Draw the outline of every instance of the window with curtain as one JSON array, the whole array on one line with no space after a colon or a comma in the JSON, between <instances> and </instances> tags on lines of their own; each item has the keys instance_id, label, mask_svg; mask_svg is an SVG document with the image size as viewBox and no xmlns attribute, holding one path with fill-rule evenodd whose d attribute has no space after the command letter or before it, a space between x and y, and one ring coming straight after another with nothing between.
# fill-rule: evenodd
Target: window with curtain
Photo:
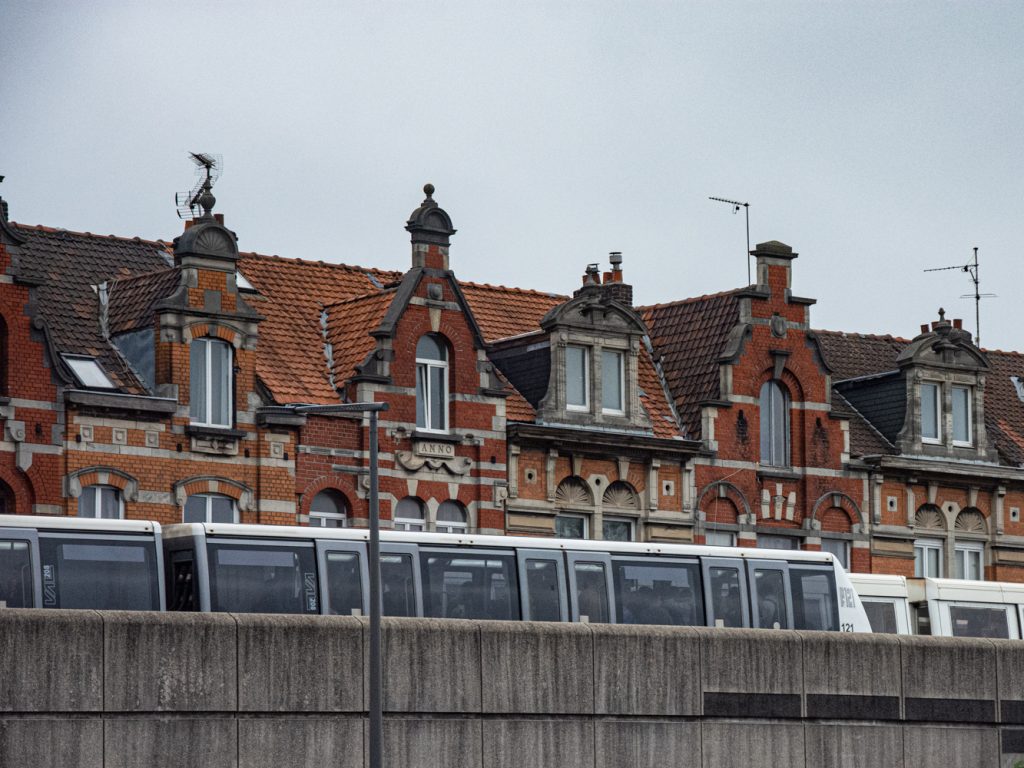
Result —
<instances>
[{"instance_id":1,"label":"window with curtain","mask_svg":"<svg viewBox=\"0 0 1024 768\"><path fill-rule=\"evenodd\" d=\"M923 442L931 442L936 443L941 441L940 423L941 424L940 394L939 385L935 383L923 383L919 386L921 414L921 437Z\"/></svg>"},{"instance_id":2,"label":"window with curtain","mask_svg":"<svg viewBox=\"0 0 1024 768\"><path fill-rule=\"evenodd\" d=\"M219 494L195 494L187 497L183 515L183 523L238 523L238 518L235 500L230 497Z\"/></svg>"},{"instance_id":3,"label":"window with curtain","mask_svg":"<svg viewBox=\"0 0 1024 768\"><path fill-rule=\"evenodd\" d=\"M97 485L84 488L78 500L78 511L77 516L90 518L119 519L123 517L123 507L120 489L114 487Z\"/></svg>"},{"instance_id":4,"label":"window with curtain","mask_svg":"<svg viewBox=\"0 0 1024 768\"><path fill-rule=\"evenodd\" d=\"M345 527L347 516L347 505L345 499L341 493L332 489L326 489L316 494L311 503L309 514L309 525L316 527L328 527L341 528Z\"/></svg>"},{"instance_id":5,"label":"window with curtain","mask_svg":"<svg viewBox=\"0 0 1024 768\"><path fill-rule=\"evenodd\" d=\"M790 465L790 442L789 395L778 382L773 380L763 383L760 392L760 442L761 464L769 466L785 467Z\"/></svg>"},{"instance_id":6,"label":"window with curtain","mask_svg":"<svg viewBox=\"0 0 1024 768\"><path fill-rule=\"evenodd\" d=\"M969 387L959 386L953 386L951 391L952 401L952 418L953 444L959 446L969 446L973 444L972 435L971 392Z\"/></svg>"},{"instance_id":7,"label":"window with curtain","mask_svg":"<svg viewBox=\"0 0 1024 768\"><path fill-rule=\"evenodd\" d=\"M622 352L604 349L602 353L602 409L604 413L619 414L624 414L624 361Z\"/></svg>"},{"instance_id":8,"label":"window with curtain","mask_svg":"<svg viewBox=\"0 0 1024 768\"><path fill-rule=\"evenodd\" d=\"M565 350L566 406L568 410L589 410L589 350L585 347L573 345L568 345Z\"/></svg>"},{"instance_id":9,"label":"window with curtain","mask_svg":"<svg viewBox=\"0 0 1024 768\"><path fill-rule=\"evenodd\" d=\"M416 360L417 429L430 431L447 431L448 417L448 371L447 348L439 338L432 335L424 335L416 345Z\"/></svg>"},{"instance_id":10,"label":"window with curtain","mask_svg":"<svg viewBox=\"0 0 1024 768\"><path fill-rule=\"evenodd\" d=\"M394 530L415 531L421 531L425 530L424 506L422 501L415 497L404 497L397 503L393 518L393 524Z\"/></svg>"},{"instance_id":11,"label":"window with curtain","mask_svg":"<svg viewBox=\"0 0 1024 768\"><path fill-rule=\"evenodd\" d=\"M232 427L232 360L231 345L220 339L206 338L192 340L190 347L190 415L191 423L199 426Z\"/></svg>"},{"instance_id":12,"label":"window with curtain","mask_svg":"<svg viewBox=\"0 0 1024 768\"><path fill-rule=\"evenodd\" d=\"M437 532L456 533L466 531L468 527L467 516L466 510L461 503L453 500L447 500L440 503L437 511L435 528Z\"/></svg>"}]
</instances>

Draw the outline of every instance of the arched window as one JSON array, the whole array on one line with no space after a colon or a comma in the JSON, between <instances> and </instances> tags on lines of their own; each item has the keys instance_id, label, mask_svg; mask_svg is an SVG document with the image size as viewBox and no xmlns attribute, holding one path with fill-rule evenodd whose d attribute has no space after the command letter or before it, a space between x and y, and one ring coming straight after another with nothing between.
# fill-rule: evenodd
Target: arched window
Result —
<instances>
[{"instance_id":1,"label":"arched window","mask_svg":"<svg viewBox=\"0 0 1024 768\"><path fill-rule=\"evenodd\" d=\"M448 371L447 348L438 336L424 335L417 344L416 360L417 428L430 431L448 431Z\"/></svg>"},{"instance_id":2,"label":"arched window","mask_svg":"<svg viewBox=\"0 0 1024 768\"><path fill-rule=\"evenodd\" d=\"M415 497L408 496L403 498L397 503L394 515L393 526L395 530L412 531L425 531L424 508L423 502Z\"/></svg>"},{"instance_id":3,"label":"arched window","mask_svg":"<svg viewBox=\"0 0 1024 768\"><path fill-rule=\"evenodd\" d=\"M183 515L183 523L238 523L236 501L230 497L219 494L195 494L187 497Z\"/></svg>"},{"instance_id":4,"label":"arched window","mask_svg":"<svg viewBox=\"0 0 1024 768\"><path fill-rule=\"evenodd\" d=\"M437 512L435 531L449 533L457 533L466 531L468 527L466 510L461 503L453 500L448 500L440 503Z\"/></svg>"},{"instance_id":5,"label":"arched window","mask_svg":"<svg viewBox=\"0 0 1024 768\"><path fill-rule=\"evenodd\" d=\"M0 480L0 514L16 514L16 509L15 499L12 489L5 483Z\"/></svg>"},{"instance_id":6,"label":"arched window","mask_svg":"<svg viewBox=\"0 0 1024 768\"><path fill-rule=\"evenodd\" d=\"M91 518L116 519L124 518L123 503L120 490L111 486L95 485L84 488L78 500L78 509L77 516Z\"/></svg>"},{"instance_id":7,"label":"arched window","mask_svg":"<svg viewBox=\"0 0 1024 768\"><path fill-rule=\"evenodd\" d=\"M760 452L762 465L781 467L790 466L790 445L789 396L777 380L764 382L760 391Z\"/></svg>"},{"instance_id":8,"label":"arched window","mask_svg":"<svg viewBox=\"0 0 1024 768\"><path fill-rule=\"evenodd\" d=\"M8 351L8 331L6 322L2 316L0 316L0 397L6 397L9 395L8 384L8 370L9 366Z\"/></svg>"},{"instance_id":9,"label":"arched window","mask_svg":"<svg viewBox=\"0 0 1024 768\"><path fill-rule=\"evenodd\" d=\"M233 396L232 375L232 346L220 339L210 338L198 338L190 343L190 415L191 423L199 426L232 427Z\"/></svg>"},{"instance_id":10,"label":"arched window","mask_svg":"<svg viewBox=\"0 0 1024 768\"><path fill-rule=\"evenodd\" d=\"M915 529L921 536L914 541L915 577L942 577L944 573L946 524L943 513L937 506L926 504L919 508L915 516Z\"/></svg>"},{"instance_id":11,"label":"arched window","mask_svg":"<svg viewBox=\"0 0 1024 768\"><path fill-rule=\"evenodd\" d=\"M339 492L333 489L326 489L316 494L311 503L309 513L309 525L316 527L329 527L340 528L345 527L347 518L348 508L345 497Z\"/></svg>"}]
</instances>

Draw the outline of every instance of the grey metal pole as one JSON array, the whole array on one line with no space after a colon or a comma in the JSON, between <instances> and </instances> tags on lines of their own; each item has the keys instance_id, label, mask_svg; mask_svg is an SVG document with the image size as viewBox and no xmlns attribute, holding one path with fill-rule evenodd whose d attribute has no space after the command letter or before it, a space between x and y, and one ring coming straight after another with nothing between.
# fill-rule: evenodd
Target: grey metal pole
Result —
<instances>
[{"instance_id":1,"label":"grey metal pole","mask_svg":"<svg viewBox=\"0 0 1024 768\"><path fill-rule=\"evenodd\" d=\"M381 594L379 512L378 473L378 418L376 409L369 412L369 462L369 596L370 600L369 633L369 768L382 768L382 705L381 622L382 605Z\"/></svg>"}]
</instances>

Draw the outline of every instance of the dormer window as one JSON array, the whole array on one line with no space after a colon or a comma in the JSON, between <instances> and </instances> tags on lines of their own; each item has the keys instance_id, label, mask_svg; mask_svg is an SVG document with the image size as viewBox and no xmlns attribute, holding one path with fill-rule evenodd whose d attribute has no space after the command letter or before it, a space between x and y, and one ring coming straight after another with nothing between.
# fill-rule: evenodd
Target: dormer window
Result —
<instances>
[{"instance_id":1,"label":"dormer window","mask_svg":"<svg viewBox=\"0 0 1024 768\"><path fill-rule=\"evenodd\" d=\"M79 385L83 387L97 389L115 389L115 386L95 359L81 356L70 356L66 355L62 357L74 375Z\"/></svg>"},{"instance_id":2,"label":"dormer window","mask_svg":"<svg viewBox=\"0 0 1024 768\"><path fill-rule=\"evenodd\" d=\"M199 338L192 341L190 345L190 417L192 425L229 428L232 424L232 358L230 345L221 339Z\"/></svg>"},{"instance_id":3,"label":"dormer window","mask_svg":"<svg viewBox=\"0 0 1024 768\"><path fill-rule=\"evenodd\" d=\"M790 441L789 396L777 380L764 382L760 391L760 442L761 464L766 466L783 467L790 466Z\"/></svg>"},{"instance_id":4,"label":"dormer window","mask_svg":"<svg viewBox=\"0 0 1024 768\"><path fill-rule=\"evenodd\" d=\"M939 385L935 383L922 383L920 387L921 415L921 436L923 442L932 443L941 443L941 423L940 390Z\"/></svg>"},{"instance_id":5,"label":"dormer window","mask_svg":"<svg viewBox=\"0 0 1024 768\"><path fill-rule=\"evenodd\" d=\"M416 367L417 429L444 433L448 428L448 366L446 345L437 337L430 335L424 335L417 344L416 353Z\"/></svg>"},{"instance_id":6,"label":"dormer window","mask_svg":"<svg viewBox=\"0 0 1024 768\"><path fill-rule=\"evenodd\" d=\"M589 362L589 349L583 346L569 345L566 349L565 357L566 365L566 406L567 410L584 411L589 410L589 391L590 387Z\"/></svg>"},{"instance_id":7,"label":"dormer window","mask_svg":"<svg viewBox=\"0 0 1024 768\"><path fill-rule=\"evenodd\" d=\"M972 434L971 401L971 389L964 386L953 386L951 391L952 397L952 429L954 446L968 447L973 444Z\"/></svg>"},{"instance_id":8,"label":"dormer window","mask_svg":"<svg viewBox=\"0 0 1024 768\"><path fill-rule=\"evenodd\" d=\"M602 411L607 414L620 415L625 414L624 401L624 394L625 386L624 375L623 352L605 349L602 353Z\"/></svg>"}]
</instances>

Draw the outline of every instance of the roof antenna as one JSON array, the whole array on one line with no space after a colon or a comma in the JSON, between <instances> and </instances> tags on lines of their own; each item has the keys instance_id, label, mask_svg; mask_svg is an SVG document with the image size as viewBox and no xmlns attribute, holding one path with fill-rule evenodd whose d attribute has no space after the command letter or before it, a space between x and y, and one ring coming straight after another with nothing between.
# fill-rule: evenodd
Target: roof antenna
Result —
<instances>
[{"instance_id":1,"label":"roof antenna","mask_svg":"<svg viewBox=\"0 0 1024 768\"><path fill-rule=\"evenodd\" d=\"M952 270L959 270L968 273L974 286L974 293L961 295L960 298L971 298L975 299L976 317L976 325L975 344L979 347L981 346L980 333L980 301L984 298L995 298L998 294L986 293L980 293L980 284L978 254L978 247L973 247L973 259L965 265L957 265L939 268L925 269L924 272L930 272Z\"/></svg>"},{"instance_id":2,"label":"roof antenna","mask_svg":"<svg viewBox=\"0 0 1024 768\"><path fill-rule=\"evenodd\" d=\"M220 177L223 171L223 159L221 155L214 155L206 153L196 153L190 152L189 155L196 166L197 181L190 192L176 194L175 201L178 218L188 220L199 218L212 218L211 212L216 200L211 191L213 186Z\"/></svg>"},{"instance_id":3,"label":"roof antenna","mask_svg":"<svg viewBox=\"0 0 1024 768\"><path fill-rule=\"evenodd\" d=\"M749 206L749 202L742 202L716 197L709 197L710 200L726 203L733 206L733 214L738 213L741 208L745 209L746 225L746 240L747 246L746 251L748 282L748 286L752 281L751 274L750 251Z\"/></svg>"}]
</instances>

